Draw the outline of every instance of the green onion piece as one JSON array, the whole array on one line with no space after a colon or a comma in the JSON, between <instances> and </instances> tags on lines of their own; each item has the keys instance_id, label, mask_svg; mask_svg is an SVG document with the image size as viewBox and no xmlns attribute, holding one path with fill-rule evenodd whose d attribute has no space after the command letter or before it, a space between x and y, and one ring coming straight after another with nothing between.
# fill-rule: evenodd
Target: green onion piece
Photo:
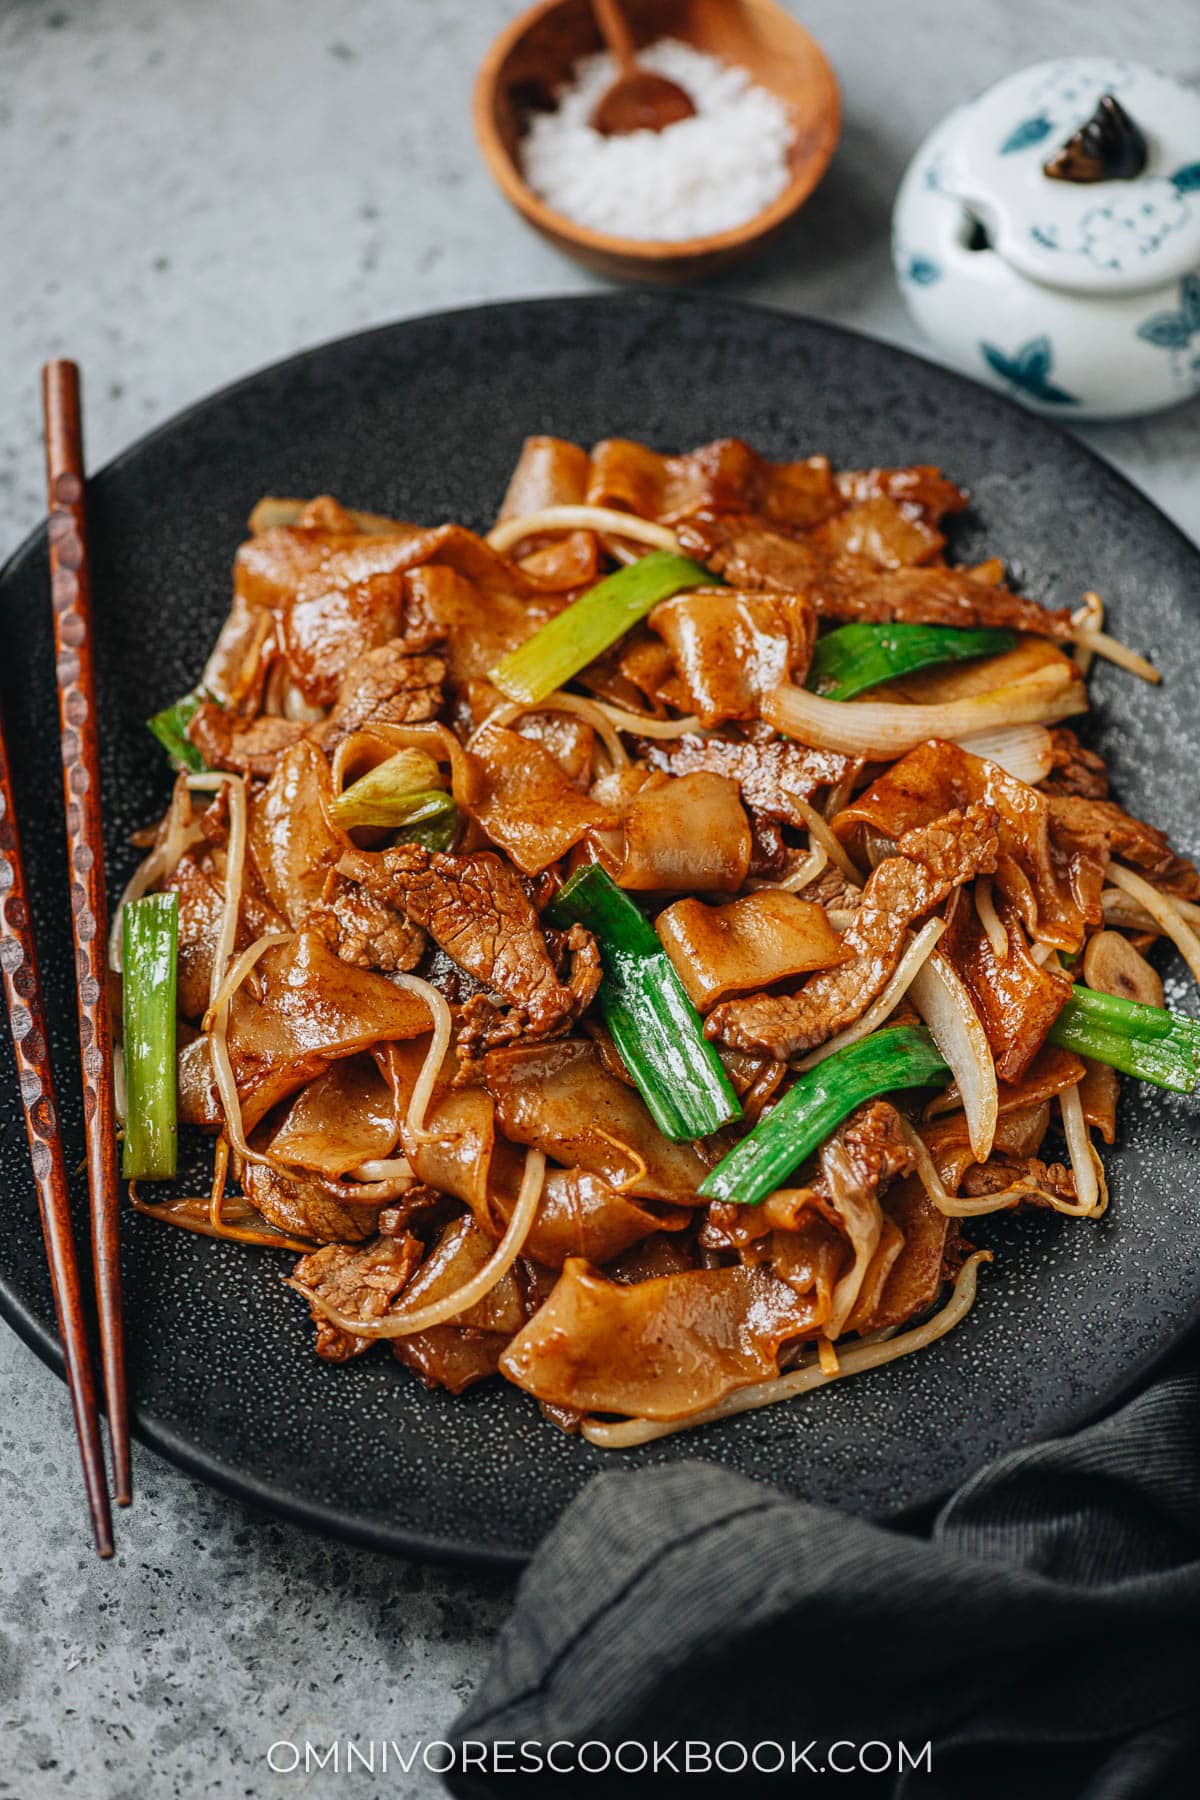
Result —
<instances>
[{"instance_id":1,"label":"green onion piece","mask_svg":"<svg viewBox=\"0 0 1200 1800\"><path fill-rule=\"evenodd\" d=\"M951 1073L925 1026L903 1025L882 1029L840 1050L800 1076L783 1097L710 1173L699 1189L705 1198L757 1205L782 1184L856 1106L883 1093L904 1088L944 1085Z\"/></svg>"},{"instance_id":2,"label":"green onion piece","mask_svg":"<svg viewBox=\"0 0 1200 1800\"><path fill-rule=\"evenodd\" d=\"M331 802L330 812L334 820L345 829L362 826L386 828L411 824L445 811L448 805L453 805L450 795L440 788L438 765L427 752L417 749L403 749L364 773Z\"/></svg>"},{"instance_id":3,"label":"green onion piece","mask_svg":"<svg viewBox=\"0 0 1200 1800\"><path fill-rule=\"evenodd\" d=\"M533 705L543 700L611 646L658 603L679 592L715 582L713 574L695 562L664 551L652 552L610 575L545 624L490 672L490 680L507 698Z\"/></svg>"},{"instance_id":4,"label":"green onion piece","mask_svg":"<svg viewBox=\"0 0 1200 1800\"><path fill-rule=\"evenodd\" d=\"M968 629L931 625L896 623L873 624L850 623L818 639L806 686L823 697L842 701L886 681L933 665L1005 652L1015 648L1016 634L1004 629Z\"/></svg>"},{"instance_id":5,"label":"green onion piece","mask_svg":"<svg viewBox=\"0 0 1200 1800\"><path fill-rule=\"evenodd\" d=\"M202 686L198 686L147 721L147 727L167 751L174 769L198 773L206 771L207 767L200 752L187 736L187 725L202 704L214 701L214 696Z\"/></svg>"},{"instance_id":6,"label":"green onion piece","mask_svg":"<svg viewBox=\"0 0 1200 1800\"><path fill-rule=\"evenodd\" d=\"M122 1173L129 1179L167 1179L175 1176L177 1149L176 1116L176 1014L178 899L174 893L152 895L126 904L123 910L123 1025L126 1107Z\"/></svg>"},{"instance_id":7,"label":"green onion piece","mask_svg":"<svg viewBox=\"0 0 1200 1800\"><path fill-rule=\"evenodd\" d=\"M742 1116L741 1106L714 1046L704 1038L702 1022L649 921L597 863L577 871L546 909L547 922L561 929L578 922L593 932L600 949L603 972L598 998L603 1019L658 1128L672 1141L689 1141L711 1134Z\"/></svg>"},{"instance_id":8,"label":"green onion piece","mask_svg":"<svg viewBox=\"0 0 1200 1800\"><path fill-rule=\"evenodd\" d=\"M450 795L439 792L436 797L438 801L436 809L433 804L434 795L420 797L426 802L428 810L422 811L419 819L414 818L398 835L399 841L417 843L432 851L447 851L454 842L458 824L458 808Z\"/></svg>"},{"instance_id":9,"label":"green onion piece","mask_svg":"<svg viewBox=\"0 0 1200 1800\"><path fill-rule=\"evenodd\" d=\"M1181 1093L1192 1093L1200 1079L1200 1024L1183 1014L1127 1000L1077 985L1049 1034L1050 1041L1074 1052L1108 1064L1123 1073Z\"/></svg>"}]
</instances>

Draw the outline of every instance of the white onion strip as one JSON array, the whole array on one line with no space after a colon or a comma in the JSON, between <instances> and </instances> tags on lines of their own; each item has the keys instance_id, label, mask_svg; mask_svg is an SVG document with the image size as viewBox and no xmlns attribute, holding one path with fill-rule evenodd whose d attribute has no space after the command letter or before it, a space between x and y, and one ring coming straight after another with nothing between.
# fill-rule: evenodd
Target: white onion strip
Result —
<instances>
[{"instance_id":1,"label":"white onion strip","mask_svg":"<svg viewBox=\"0 0 1200 1800\"><path fill-rule=\"evenodd\" d=\"M982 1164L992 1152L998 1119L998 1086L992 1051L985 1031L966 988L948 958L935 950L915 975L910 988L912 1001L927 1025L942 1056L950 1068L960 1091L973 1157Z\"/></svg>"},{"instance_id":2,"label":"white onion strip","mask_svg":"<svg viewBox=\"0 0 1200 1800\"><path fill-rule=\"evenodd\" d=\"M320 1315L354 1336L372 1339L391 1339L423 1332L453 1319L477 1304L497 1285L518 1257L535 1219L544 1184L545 1154L535 1149L528 1151L518 1198L507 1228L491 1257L473 1277L453 1293L407 1313L400 1311L367 1323L333 1306L304 1282L293 1277L288 1284L305 1297Z\"/></svg>"},{"instance_id":3,"label":"white onion strip","mask_svg":"<svg viewBox=\"0 0 1200 1800\"><path fill-rule=\"evenodd\" d=\"M991 877L982 875L974 885L974 902L979 921L987 937L996 961L1001 964L1007 961L1009 949L1008 933L997 913L994 902Z\"/></svg>"},{"instance_id":4,"label":"white onion strip","mask_svg":"<svg viewBox=\"0 0 1200 1800\"><path fill-rule=\"evenodd\" d=\"M1027 724L1047 724L1087 710L1086 690L1077 670L1067 661L1058 661L993 690L954 701L919 705L894 702L829 700L793 684L782 684L766 695L761 714L774 728L806 745L857 757L894 760L933 736L956 741L998 729Z\"/></svg>"},{"instance_id":5,"label":"white onion strip","mask_svg":"<svg viewBox=\"0 0 1200 1800\"><path fill-rule=\"evenodd\" d=\"M585 505L555 505L520 517L502 520L488 533L486 541L493 550L505 554L526 538L546 532L585 530L605 532L677 554L681 550L676 534L669 528L617 509Z\"/></svg>"},{"instance_id":6,"label":"white onion strip","mask_svg":"<svg viewBox=\"0 0 1200 1800\"><path fill-rule=\"evenodd\" d=\"M739 1389L714 1406L680 1420L664 1422L634 1418L620 1423L587 1418L580 1427L583 1437L597 1447L619 1449L634 1448L657 1439L786 1400L845 1377L880 1366L923 1349L955 1328L966 1316L975 1300L978 1267L992 1259L990 1251L976 1251L964 1261L947 1304L922 1324L900 1334L870 1342L854 1342L839 1348L837 1373L827 1372L816 1358L782 1377Z\"/></svg>"},{"instance_id":7,"label":"white onion strip","mask_svg":"<svg viewBox=\"0 0 1200 1800\"><path fill-rule=\"evenodd\" d=\"M1196 980L1200 984L1200 938L1185 919L1176 904L1141 876L1123 865L1113 862L1108 867L1108 880L1139 903L1156 923L1161 931L1173 941Z\"/></svg>"},{"instance_id":8,"label":"white onion strip","mask_svg":"<svg viewBox=\"0 0 1200 1800\"><path fill-rule=\"evenodd\" d=\"M1015 725L1010 728L968 736L961 740L961 747L967 752L997 765L1016 778L1034 786L1049 774L1053 765L1053 744L1045 725Z\"/></svg>"},{"instance_id":9,"label":"white onion strip","mask_svg":"<svg viewBox=\"0 0 1200 1800\"><path fill-rule=\"evenodd\" d=\"M909 990L946 928L945 921L938 917L927 921L909 944L887 984L872 1005L854 1022L793 1066L800 1071L808 1070L818 1065L828 1057L871 1033L891 1015Z\"/></svg>"}]
</instances>

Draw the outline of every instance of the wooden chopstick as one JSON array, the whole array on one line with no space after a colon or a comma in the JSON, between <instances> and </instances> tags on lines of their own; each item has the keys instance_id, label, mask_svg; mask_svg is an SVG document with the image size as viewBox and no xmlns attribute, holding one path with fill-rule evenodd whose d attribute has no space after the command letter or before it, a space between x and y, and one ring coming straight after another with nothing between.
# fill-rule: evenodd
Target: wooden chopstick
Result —
<instances>
[{"instance_id":1,"label":"wooden chopstick","mask_svg":"<svg viewBox=\"0 0 1200 1800\"><path fill-rule=\"evenodd\" d=\"M112 1527L94 1381L51 1068L32 923L27 899L7 745L0 719L0 936L0 960L33 1170L89 1506L97 1550L103 1558L113 1555Z\"/></svg>"},{"instance_id":2,"label":"wooden chopstick","mask_svg":"<svg viewBox=\"0 0 1200 1800\"><path fill-rule=\"evenodd\" d=\"M52 611L55 641L83 1091L93 1257L115 1499L118 1505L130 1504L132 1486L119 1253L119 1200L111 1037L107 984L107 916L92 638L93 630L85 512L79 370L72 361L54 360L42 370L47 467Z\"/></svg>"}]
</instances>

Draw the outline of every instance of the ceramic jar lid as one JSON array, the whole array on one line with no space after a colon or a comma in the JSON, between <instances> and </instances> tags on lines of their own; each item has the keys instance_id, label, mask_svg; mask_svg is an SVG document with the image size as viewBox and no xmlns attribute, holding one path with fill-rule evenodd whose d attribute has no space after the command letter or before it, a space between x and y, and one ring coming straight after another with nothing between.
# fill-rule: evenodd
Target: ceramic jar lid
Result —
<instances>
[{"instance_id":1,"label":"ceramic jar lid","mask_svg":"<svg viewBox=\"0 0 1200 1800\"><path fill-rule=\"evenodd\" d=\"M1144 66L1100 57L1041 63L1004 79L963 109L936 166L939 191L956 198L982 226L996 252L1020 273L1057 288L1092 294L1127 294L1176 280L1200 265L1200 94ZM1118 111L1108 107L1109 152L1145 163L1134 176L1083 181L1051 178L1043 166L1090 120L1104 95L1115 99ZM1121 136L1121 111L1138 134Z\"/></svg>"}]
</instances>

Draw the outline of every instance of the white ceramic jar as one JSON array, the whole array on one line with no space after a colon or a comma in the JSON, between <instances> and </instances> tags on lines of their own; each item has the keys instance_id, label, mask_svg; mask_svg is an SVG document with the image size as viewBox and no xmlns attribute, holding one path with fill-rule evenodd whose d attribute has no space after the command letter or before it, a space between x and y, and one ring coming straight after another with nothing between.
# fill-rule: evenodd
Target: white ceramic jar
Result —
<instances>
[{"instance_id":1,"label":"white ceramic jar","mask_svg":"<svg viewBox=\"0 0 1200 1800\"><path fill-rule=\"evenodd\" d=\"M1041 63L1009 77L950 114L923 143L903 179L893 215L893 253L898 280L912 315L947 358L971 375L1007 390L1030 406L1066 420L1138 415L1177 403L1200 390L1200 94L1144 66L1095 57ZM1145 139L1145 168L1131 177L1080 182L1049 177L1043 164L1093 116L1103 95L1112 95Z\"/></svg>"}]
</instances>

